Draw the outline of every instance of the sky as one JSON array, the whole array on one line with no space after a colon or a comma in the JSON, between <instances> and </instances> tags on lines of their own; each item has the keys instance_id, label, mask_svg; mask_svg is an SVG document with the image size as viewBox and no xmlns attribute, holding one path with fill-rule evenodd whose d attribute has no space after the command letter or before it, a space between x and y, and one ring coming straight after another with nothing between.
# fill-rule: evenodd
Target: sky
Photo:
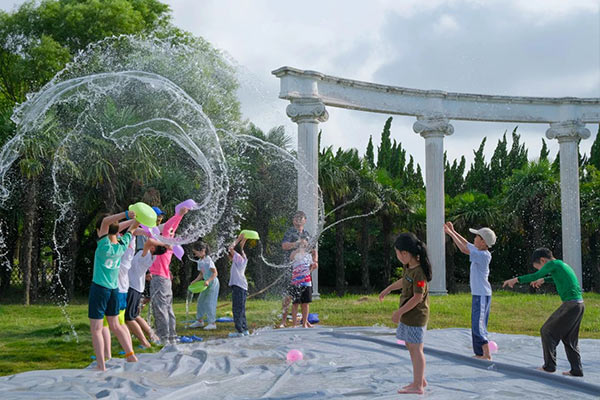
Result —
<instances>
[{"instance_id":1,"label":"sky","mask_svg":"<svg viewBox=\"0 0 600 400\"><path fill-rule=\"evenodd\" d=\"M244 116L264 130L284 124L290 135L295 137L295 126L284 113L287 101L278 99L279 80L270 73L282 65L311 70L345 78L411 88L487 94L562 97L600 97L600 0L345 0L305 0L301 2L266 0L170 0L174 25L204 38L228 55L239 68L240 94ZM329 120L322 124L322 145L357 149L363 154L371 134L376 147L387 115L345 110L328 107ZM486 153L489 157L504 132L513 130L515 124L452 121L455 133L444 142L450 160L465 155L469 164L482 138L487 136ZM424 167L424 140L411 130L415 117L394 116L391 138L398 141ZM538 156L547 125L521 124L518 129L532 159ZM599 127L587 125L593 136L581 142L581 151L588 153ZM10 11L23 1L0 0L0 8ZM558 149L557 140L547 141L553 157Z\"/></svg>"}]
</instances>

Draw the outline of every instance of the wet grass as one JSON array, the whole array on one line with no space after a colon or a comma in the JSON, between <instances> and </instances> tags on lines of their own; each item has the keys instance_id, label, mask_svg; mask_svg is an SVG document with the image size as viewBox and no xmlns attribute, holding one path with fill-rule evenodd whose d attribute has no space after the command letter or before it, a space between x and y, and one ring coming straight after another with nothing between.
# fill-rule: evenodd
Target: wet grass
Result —
<instances>
[{"instance_id":1,"label":"wet grass","mask_svg":"<svg viewBox=\"0 0 600 400\"><path fill-rule=\"evenodd\" d=\"M67 308L79 341L75 340L71 328L57 305L36 305L27 307L17 304L0 304L0 375L8 375L31 370L71 368L83 368L90 364L93 353L89 328L86 299L80 299L73 302ZM540 327L547 318L561 303L557 295L521 294L508 291L494 292L489 328L493 332L531 335L538 336ZM371 326L377 324L392 327L391 314L398 307L399 295L390 295L381 304L375 295L364 296L352 295L340 298L327 296L311 304L311 312L318 313L322 324L334 326ZM431 297L431 314L428 329L437 329L453 327L470 328L470 314L471 296L467 294ZM247 317L251 330L278 325L281 304L279 299L267 300L250 300L247 304ZM579 337L600 339L600 294L584 294L586 309ZM218 330L208 332L201 329L185 329L185 300L177 300L175 306L178 334L183 335L195 334L208 340L219 337L226 337L228 333L234 330L233 323L218 323ZM232 310L229 301L220 301L217 315L224 316ZM119 357L120 346L113 337L113 357ZM134 345L138 353L159 351L158 347L143 351L137 347L139 343L134 339ZM193 319L195 304L190 306L189 319Z\"/></svg>"}]
</instances>

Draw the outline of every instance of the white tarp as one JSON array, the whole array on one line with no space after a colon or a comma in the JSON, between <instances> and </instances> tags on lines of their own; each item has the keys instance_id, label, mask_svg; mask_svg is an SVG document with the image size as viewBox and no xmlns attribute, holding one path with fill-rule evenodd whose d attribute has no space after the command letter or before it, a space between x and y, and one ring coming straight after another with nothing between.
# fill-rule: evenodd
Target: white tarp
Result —
<instances>
[{"instance_id":1,"label":"white tarp","mask_svg":"<svg viewBox=\"0 0 600 400\"><path fill-rule=\"evenodd\" d=\"M155 354L140 354L138 363L127 363L122 359L113 359L107 364L108 372L93 371L95 364L83 370L34 371L0 378L0 399L83 399L87 398L120 399L142 398L155 399L374 399L399 398L396 389L412 381L412 368L408 351L397 343L392 329L381 327L341 328L318 327L313 329L264 329L248 337L215 340L199 343L170 346ZM591 399L600 397L600 340L582 339L580 345L585 377L575 378L535 371L543 363L540 338L520 335L491 334L490 338L499 344L499 352L491 362L472 359L470 331L463 329L430 330L425 337L428 382L427 399L472 399L537 398ZM304 360L290 365L285 360L287 351L298 348L304 355ZM559 371L569 369L561 344L558 353ZM413 398L417 395L403 395L402 398Z\"/></svg>"}]
</instances>

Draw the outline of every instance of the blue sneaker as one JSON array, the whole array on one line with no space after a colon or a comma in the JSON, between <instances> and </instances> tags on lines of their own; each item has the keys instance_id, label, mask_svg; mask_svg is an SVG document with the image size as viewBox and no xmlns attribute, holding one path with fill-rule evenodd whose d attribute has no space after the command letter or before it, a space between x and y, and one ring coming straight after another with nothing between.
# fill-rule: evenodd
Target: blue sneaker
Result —
<instances>
[{"instance_id":1,"label":"blue sneaker","mask_svg":"<svg viewBox=\"0 0 600 400\"><path fill-rule=\"evenodd\" d=\"M235 338L243 336L243 333L236 332L232 332L227 335L231 338Z\"/></svg>"},{"instance_id":2,"label":"blue sneaker","mask_svg":"<svg viewBox=\"0 0 600 400\"><path fill-rule=\"evenodd\" d=\"M241 334L244 336L249 336L250 334L248 330L246 330Z\"/></svg>"},{"instance_id":3,"label":"blue sneaker","mask_svg":"<svg viewBox=\"0 0 600 400\"><path fill-rule=\"evenodd\" d=\"M203 338L195 335L192 335L190 338L194 341L200 342L203 341Z\"/></svg>"}]
</instances>

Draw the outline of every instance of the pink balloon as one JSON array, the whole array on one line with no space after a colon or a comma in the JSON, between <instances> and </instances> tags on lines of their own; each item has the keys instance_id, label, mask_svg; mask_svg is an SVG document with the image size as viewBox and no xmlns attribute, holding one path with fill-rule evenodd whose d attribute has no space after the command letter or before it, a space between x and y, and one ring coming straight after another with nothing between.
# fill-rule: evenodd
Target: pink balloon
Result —
<instances>
[{"instance_id":1,"label":"pink balloon","mask_svg":"<svg viewBox=\"0 0 600 400\"><path fill-rule=\"evenodd\" d=\"M405 346L405 341L401 340L397 340L397 344Z\"/></svg>"},{"instance_id":2,"label":"pink balloon","mask_svg":"<svg viewBox=\"0 0 600 400\"><path fill-rule=\"evenodd\" d=\"M491 354L494 354L498 352L498 346L496 342L494 341L489 341L488 343L489 349Z\"/></svg>"},{"instance_id":3,"label":"pink balloon","mask_svg":"<svg viewBox=\"0 0 600 400\"><path fill-rule=\"evenodd\" d=\"M173 248L173 254L180 260L181 260L184 254L184 250L181 245L174 245Z\"/></svg>"},{"instance_id":4,"label":"pink balloon","mask_svg":"<svg viewBox=\"0 0 600 400\"><path fill-rule=\"evenodd\" d=\"M152 235L150 230L151 229L146 226L142 224L140 224L140 228L146 232L147 234L151 236Z\"/></svg>"},{"instance_id":5,"label":"pink balloon","mask_svg":"<svg viewBox=\"0 0 600 400\"><path fill-rule=\"evenodd\" d=\"M150 229L150 234L155 237L161 236L160 235L160 229L158 227L154 227Z\"/></svg>"},{"instance_id":6,"label":"pink balloon","mask_svg":"<svg viewBox=\"0 0 600 400\"><path fill-rule=\"evenodd\" d=\"M184 207L188 208L189 209L195 209L193 208L197 207L197 203L192 199L188 199L176 205L175 209L175 213L178 214L180 209Z\"/></svg>"},{"instance_id":7,"label":"pink balloon","mask_svg":"<svg viewBox=\"0 0 600 400\"><path fill-rule=\"evenodd\" d=\"M288 352L286 357L288 362L294 362L299 361L303 359L303 355L301 351L294 349L293 349Z\"/></svg>"}]
</instances>

